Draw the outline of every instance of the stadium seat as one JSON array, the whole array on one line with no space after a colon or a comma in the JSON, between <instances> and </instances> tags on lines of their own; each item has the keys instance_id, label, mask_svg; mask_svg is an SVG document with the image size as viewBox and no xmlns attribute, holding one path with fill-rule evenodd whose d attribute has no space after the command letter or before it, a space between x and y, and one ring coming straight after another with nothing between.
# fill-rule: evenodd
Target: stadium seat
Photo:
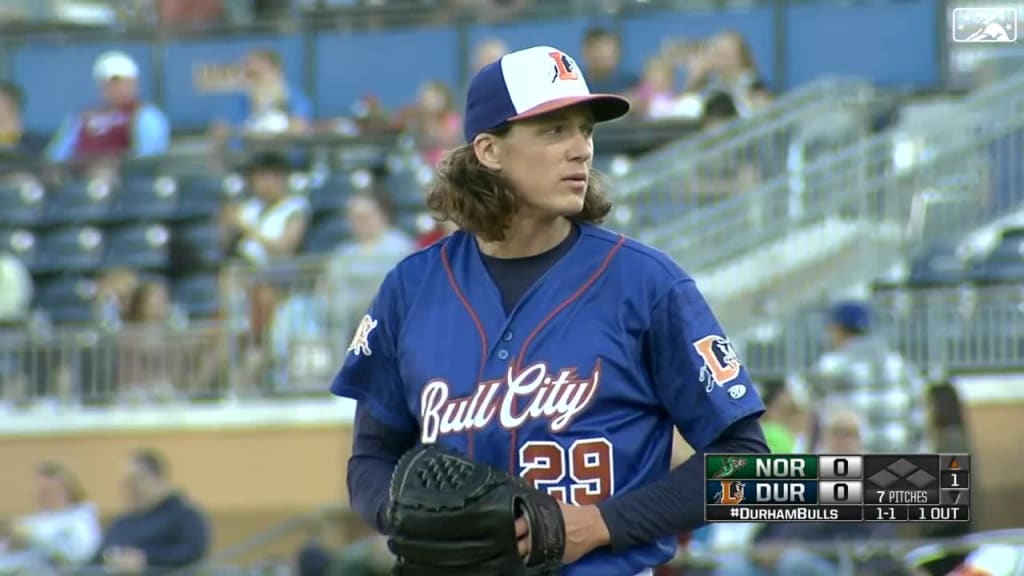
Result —
<instances>
[{"instance_id":1,"label":"stadium seat","mask_svg":"<svg viewBox=\"0 0 1024 576\"><path fill-rule=\"evenodd\" d=\"M210 317L216 315L219 310L219 297L218 276L214 273L195 274L184 277L175 282L172 287L172 300L180 305L190 317L197 318Z\"/></svg>"},{"instance_id":2,"label":"stadium seat","mask_svg":"<svg viewBox=\"0 0 1024 576\"><path fill-rule=\"evenodd\" d=\"M25 226L30 226L40 221L44 215L46 195L46 191L39 183L32 181L6 181L0 183L0 225Z\"/></svg>"},{"instance_id":3,"label":"stadium seat","mask_svg":"<svg viewBox=\"0 0 1024 576\"><path fill-rule=\"evenodd\" d=\"M975 276L979 282L993 284L1024 281L1024 230L1009 230L1004 232L999 243L982 261Z\"/></svg>"},{"instance_id":4,"label":"stadium seat","mask_svg":"<svg viewBox=\"0 0 1024 576\"><path fill-rule=\"evenodd\" d=\"M111 214L115 196L115 190L112 184L99 180L91 180L80 179L66 181L54 189L47 203L46 220L51 224L80 223L97 223L105 221Z\"/></svg>"},{"instance_id":5,"label":"stadium seat","mask_svg":"<svg viewBox=\"0 0 1024 576\"><path fill-rule=\"evenodd\" d=\"M420 210L424 205L426 189L430 184L433 172L426 166L416 166L411 168L406 168L391 172L387 175L387 189L393 200L397 211Z\"/></svg>"},{"instance_id":6,"label":"stadium seat","mask_svg":"<svg viewBox=\"0 0 1024 576\"><path fill-rule=\"evenodd\" d=\"M204 218L180 223L174 227L172 243L174 250L188 252L184 257L198 266L206 268L212 268L220 265L224 257L224 252L221 245L221 232L218 224L213 218Z\"/></svg>"},{"instance_id":7,"label":"stadium seat","mask_svg":"<svg viewBox=\"0 0 1024 576\"><path fill-rule=\"evenodd\" d=\"M170 233L166 227L160 224L142 223L111 228L106 232L106 249L102 265L109 268L122 267L147 270L162 269L169 265L169 243Z\"/></svg>"},{"instance_id":8,"label":"stadium seat","mask_svg":"<svg viewBox=\"0 0 1024 576\"><path fill-rule=\"evenodd\" d=\"M40 281L35 292L35 307L45 310L51 321L56 324L88 323L95 319L94 305L97 287L95 281L82 276L60 276L52 279Z\"/></svg>"},{"instance_id":9,"label":"stadium seat","mask_svg":"<svg viewBox=\"0 0 1024 576\"><path fill-rule=\"evenodd\" d=\"M308 193L313 212L321 212L339 210L343 208L354 190L368 187L372 182L372 178L367 171L358 171L353 173L345 172L333 172L322 178L313 178L309 183Z\"/></svg>"},{"instance_id":10,"label":"stadium seat","mask_svg":"<svg viewBox=\"0 0 1024 576\"><path fill-rule=\"evenodd\" d=\"M40 237L39 248L32 268L33 272L73 271L91 270L99 267L103 260L104 237L100 230L92 226L66 226L51 230Z\"/></svg>"},{"instance_id":11,"label":"stadium seat","mask_svg":"<svg viewBox=\"0 0 1024 576\"><path fill-rule=\"evenodd\" d=\"M222 178L206 175L189 175L177 178L177 189L179 197L179 203L174 217L183 218L192 218L217 213L223 204L225 195L225 183Z\"/></svg>"},{"instance_id":12,"label":"stadium seat","mask_svg":"<svg viewBox=\"0 0 1024 576\"><path fill-rule=\"evenodd\" d=\"M35 260L37 252L37 238L30 230L14 228L16 229L0 229L0 252L8 252L20 260L31 269Z\"/></svg>"},{"instance_id":13,"label":"stadium seat","mask_svg":"<svg viewBox=\"0 0 1024 576\"><path fill-rule=\"evenodd\" d=\"M169 177L159 177L153 178L141 175L134 175L124 179L118 191L111 216L118 219L158 220L173 217L178 209L179 198L177 181Z\"/></svg>"},{"instance_id":14,"label":"stadium seat","mask_svg":"<svg viewBox=\"0 0 1024 576\"><path fill-rule=\"evenodd\" d=\"M351 234L349 223L342 213L333 213L319 218L315 219L306 239L305 253L322 254L331 252L341 244L349 239Z\"/></svg>"},{"instance_id":15,"label":"stadium seat","mask_svg":"<svg viewBox=\"0 0 1024 576\"><path fill-rule=\"evenodd\" d=\"M941 243L927 249L912 261L908 281L911 286L921 287L953 285L969 281L971 277L970 269L966 262L959 256L956 244L952 243Z\"/></svg>"}]
</instances>

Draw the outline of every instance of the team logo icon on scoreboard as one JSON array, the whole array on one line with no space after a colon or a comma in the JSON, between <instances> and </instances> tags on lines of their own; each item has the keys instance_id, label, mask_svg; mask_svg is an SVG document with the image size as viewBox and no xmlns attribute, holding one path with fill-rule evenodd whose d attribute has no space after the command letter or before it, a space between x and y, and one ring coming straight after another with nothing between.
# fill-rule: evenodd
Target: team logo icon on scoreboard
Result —
<instances>
[{"instance_id":1,"label":"team logo icon on scoreboard","mask_svg":"<svg viewBox=\"0 0 1024 576\"><path fill-rule=\"evenodd\" d=\"M952 29L953 41L959 43L1013 43L1017 41L1017 32L1018 20L1016 7L1007 6L985 7L972 6L966 7L954 8L952 14Z\"/></svg>"}]
</instances>

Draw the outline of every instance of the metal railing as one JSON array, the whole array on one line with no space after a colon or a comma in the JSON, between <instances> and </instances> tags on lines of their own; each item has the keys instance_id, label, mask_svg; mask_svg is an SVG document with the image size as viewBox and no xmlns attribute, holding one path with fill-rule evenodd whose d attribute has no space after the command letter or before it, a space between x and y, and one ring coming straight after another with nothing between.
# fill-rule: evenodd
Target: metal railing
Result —
<instances>
[{"instance_id":1,"label":"metal railing","mask_svg":"<svg viewBox=\"0 0 1024 576\"><path fill-rule=\"evenodd\" d=\"M615 220L642 238L659 241L689 232L687 224L704 220L706 215L714 215L718 206L727 206L777 181L788 184L792 175L819 158L854 145L866 138L870 131L869 121L873 111L892 100L866 83L850 79L826 79L794 91L753 117L714 129L633 161L627 172L616 181L616 199L619 205ZM690 266L700 266L702 262L689 262Z\"/></svg>"},{"instance_id":2,"label":"metal railing","mask_svg":"<svg viewBox=\"0 0 1024 576\"><path fill-rule=\"evenodd\" d=\"M876 333L920 369L931 374L1005 372L1024 371L1024 291L1020 285L1000 287L885 291L874 296L874 321ZM804 312L779 323L760 335L756 334L741 344L741 354L748 369L757 377L776 377L804 373L812 367L826 350L826 313L819 309Z\"/></svg>"},{"instance_id":3,"label":"metal railing","mask_svg":"<svg viewBox=\"0 0 1024 576\"><path fill-rule=\"evenodd\" d=\"M1024 189L1000 187L995 168L1018 170L1020 159L999 148L1024 133L1024 94L1008 92L1009 101L997 106L993 105L994 89L964 101L964 111L999 113L998 117L978 113L949 117L916 128L911 135L895 138L890 132L851 142L802 166L800 171L782 174L745 193L680 218L641 235L643 239L666 250L692 272L701 272L718 266L741 254L787 237L800 227L825 223L830 219L867 224L879 234L887 224L893 226L896 242L910 249L931 241L967 231L1018 205L1024 200ZM888 250L878 262L885 264L904 252Z\"/></svg>"}]
</instances>

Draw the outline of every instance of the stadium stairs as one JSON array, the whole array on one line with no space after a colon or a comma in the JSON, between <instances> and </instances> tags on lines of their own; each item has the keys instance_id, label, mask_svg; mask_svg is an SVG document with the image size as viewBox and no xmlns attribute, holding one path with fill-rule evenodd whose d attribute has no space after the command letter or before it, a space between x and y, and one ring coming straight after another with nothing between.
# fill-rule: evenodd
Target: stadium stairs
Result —
<instances>
[{"instance_id":1,"label":"stadium stairs","mask_svg":"<svg viewBox=\"0 0 1024 576\"><path fill-rule=\"evenodd\" d=\"M727 329L741 339L762 321L784 316L839 290L881 279L932 245L979 230L1020 208L1020 193L1013 190L1013 165L1001 165L1015 160L992 151L1024 129L1022 74L974 92L960 100L931 105L906 114L897 125L870 135L871 106L835 104L827 111L802 119L787 143L786 164L754 188L714 204L641 229L637 235L670 253L696 278ZM635 192L636 203L650 202L657 197L657 183L647 183ZM714 161L711 154L696 159L696 163ZM981 199L978 190L990 190L989 197ZM680 177L678 170L664 180Z\"/></svg>"}]
</instances>

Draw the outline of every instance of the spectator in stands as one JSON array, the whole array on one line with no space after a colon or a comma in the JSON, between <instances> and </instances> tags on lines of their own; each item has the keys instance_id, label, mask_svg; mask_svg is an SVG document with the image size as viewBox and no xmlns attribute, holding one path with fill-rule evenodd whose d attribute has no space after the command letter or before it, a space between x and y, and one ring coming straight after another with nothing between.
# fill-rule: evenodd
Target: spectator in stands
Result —
<instances>
[{"instance_id":1,"label":"spectator in stands","mask_svg":"<svg viewBox=\"0 0 1024 576\"><path fill-rule=\"evenodd\" d=\"M396 264L414 249L414 242L403 232L390 224L391 211L387 196L379 194L362 194L351 198L347 205L347 214L354 239L343 244L328 258L326 276L329 293L337 295L337 301L332 300L332 325L355 327L354 321L365 312L385 275Z\"/></svg>"},{"instance_id":2,"label":"spectator in stands","mask_svg":"<svg viewBox=\"0 0 1024 576\"><path fill-rule=\"evenodd\" d=\"M664 57L655 57L648 60L640 83L634 91L632 99L637 108L637 112L644 117L651 119L660 119L674 117L679 115L678 105L679 101L675 89L675 71L671 62Z\"/></svg>"},{"instance_id":3,"label":"spectator in stands","mask_svg":"<svg viewBox=\"0 0 1024 576\"><path fill-rule=\"evenodd\" d=\"M694 54L688 65L689 69L686 91L692 93L704 93L710 90L723 91L731 96L741 116L748 117L770 100L770 96L758 71L749 45L739 33L732 31L727 31L713 37L705 49Z\"/></svg>"},{"instance_id":4,"label":"spectator in stands","mask_svg":"<svg viewBox=\"0 0 1024 576\"><path fill-rule=\"evenodd\" d=\"M245 168L248 186L253 195L240 204L229 204L222 213L222 222L234 255L253 265L261 266L293 256L302 245L308 228L311 209L307 197L291 191L289 182L292 166L287 157L275 152L266 152L255 155Z\"/></svg>"},{"instance_id":5,"label":"spectator in stands","mask_svg":"<svg viewBox=\"0 0 1024 576\"><path fill-rule=\"evenodd\" d=\"M169 399L175 397L175 384L188 376L182 373L187 366L179 365L180 356L170 336L174 331L185 327L188 319L172 305L168 288L163 281L152 279L140 283L132 296L124 321L128 330L121 335L118 353L118 393L123 398L146 399Z\"/></svg>"},{"instance_id":6,"label":"spectator in stands","mask_svg":"<svg viewBox=\"0 0 1024 576\"><path fill-rule=\"evenodd\" d=\"M127 315L131 306L132 299L139 285L140 281L138 274L133 270L126 268L115 268L102 273L96 281L96 300L97 308L96 313L97 319L108 324L113 323L119 325Z\"/></svg>"},{"instance_id":7,"label":"spectator in stands","mask_svg":"<svg viewBox=\"0 0 1024 576\"><path fill-rule=\"evenodd\" d=\"M630 92L639 82L637 76L621 70L621 43L619 38L613 31L603 28L592 28L586 32L583 45L584 70L590 90L595 93L608 93L617 94Z\"/></svg>"},{"instance_id":8,"label":"spectator in stands","mask_svg":"<svg viewBox=\"0 0 1024 576\"><path fill-rule=\"evenodd\" d=\"M423 162L430 166L435 166L447 151L460 143L462 138L462 121L456 107L450 87L439 81L428 81L421 87L417 103L407 112L403 123L416 140Z\"/></svg>"},{"instance_id":9,"label":"spectator in stands","mask_svg":"<svg viewBox=\"0 0 1024 576\"><path fill-rule=\"evenodd\" d=\"M972 445L963 405L957 387L951 382L947 380L928 387L928 430L932 450L941 453L972 453ZM922 535L927 538L954 538L969 533L971 525L964 523L930 523L922 526ZM978 467L976 464L971 471L972 482L978 486Z\"/></svg>"},{"instance_id":10,"label":"spectator in stands","mask_svg":"<svg viewBox=\"0 0 1024 576\"><path fill-rule=\"evenodd\" d=\"M55 569L74 568L85 564L93 557L100 543L101 529L97 509L89 500L78 478L64 465L54 460L39 464L36 470L36 513L18 519L8 525L0 525L0 549L5 548L2 544L5 539L7 552L0 552L0 573L32 574L38 576L53 573Z\"/></svg>"},{"instance_id":11,"label":"spectator in stands","mask_svg":"<svg viewBox=\"0 0 1024 576\"><path fill-rule=\"evenodd\" d=\"M234 98L228 107L222 111L211 127L211 137L216 147L221 148L229 144L234 148L240 147L241 140L231 136L268 137L284 134L300 134L308 132L312 115L312 104L305 94L289 83L285 75L284 62L276 51L260 48L249 53L244 62L245 92Z\"/></svg>"},{"instance_id":12,"label":"spectator in stands","mask_svg":"<svg viewBox=\"0 0 1024 576\"><path fill-rule=\"evenodd\" d=\"M804 422L802 411L797 405L787 388L785 380L779 379L767 379L760 382L760 390L763 401L767 409L761 419L766 441L772 453L790 454L798 452L797 448L800 441L799 435L804 432L806 426Z\"/></svg>"},{"instance_id":13,"label":"spectator in stands","mask_svg":"<svg viewBox=\"0 0 1024 576\"><path fill-rule=\"evenodd\" d=\"M37 154L45 147L44 143L35 142L30 136L25 134L22 122L22 116L24 104L24 94L19 86L11 82L0 82L0 159L19 159Z\"/></svg>"},{"instance_id":14,"label":"spectator in stands","mask_svg":"<svg viewBox=\"0 0 1024 576\"><path fill-rule=\"evenodd\" d=\"M486 65L496 61L508 52L508 47L503 41L497 38L491 38L481 42L475 47L473 59L471 64L470 77Z\"/></svg>"},{"instance_id":15,"label":"spectator in stands","mask_svg":"<svg viewBox=\"0 0 1024 576\"><path fill-rule=\"evenodd\" d=\"M113 520L93 561L111 571L134 572L156 569L182 568L195 564L205 556L209 548L209 529L205 517L196 506L188 501L169 481L169 469L162 455L155 450L141 449L134 453L127 464L124 485L127 511Z\"/></svg>"},{"instance_id":16,"label":"spectator in stands","mask_svg":"<svg viewBox=\"0 0 1024 576\"><path fill-rule=\"evenodd\" d=\"M871 311L866 303L846 300L834 306L830 313L827 328L831 350L822 356L808 379L808 390L812 404L829 411L841 406L857 410L867 421L863 442L869 452L896 452L913 453L929 451L926 433L928 404L924 380L914 367L879 337L871 333Z\"/></svg>"},{"instance_id":17,"label":"spectator in stands","mask_svg":"<svg viewBox=\"0 0 1024 576\"><path fill-rule=\"evenodd\" d=\"M170 146L170 127L164 113L154 105L140 100L138 66L132 58L123 52L111 51L98 56L93 68L93 77L102 89L103 102L74 114L66 119L48 147L47 156L50 161L58 162L128 157L144 157L165 154Z\"/></svg>"}]
</instances>

